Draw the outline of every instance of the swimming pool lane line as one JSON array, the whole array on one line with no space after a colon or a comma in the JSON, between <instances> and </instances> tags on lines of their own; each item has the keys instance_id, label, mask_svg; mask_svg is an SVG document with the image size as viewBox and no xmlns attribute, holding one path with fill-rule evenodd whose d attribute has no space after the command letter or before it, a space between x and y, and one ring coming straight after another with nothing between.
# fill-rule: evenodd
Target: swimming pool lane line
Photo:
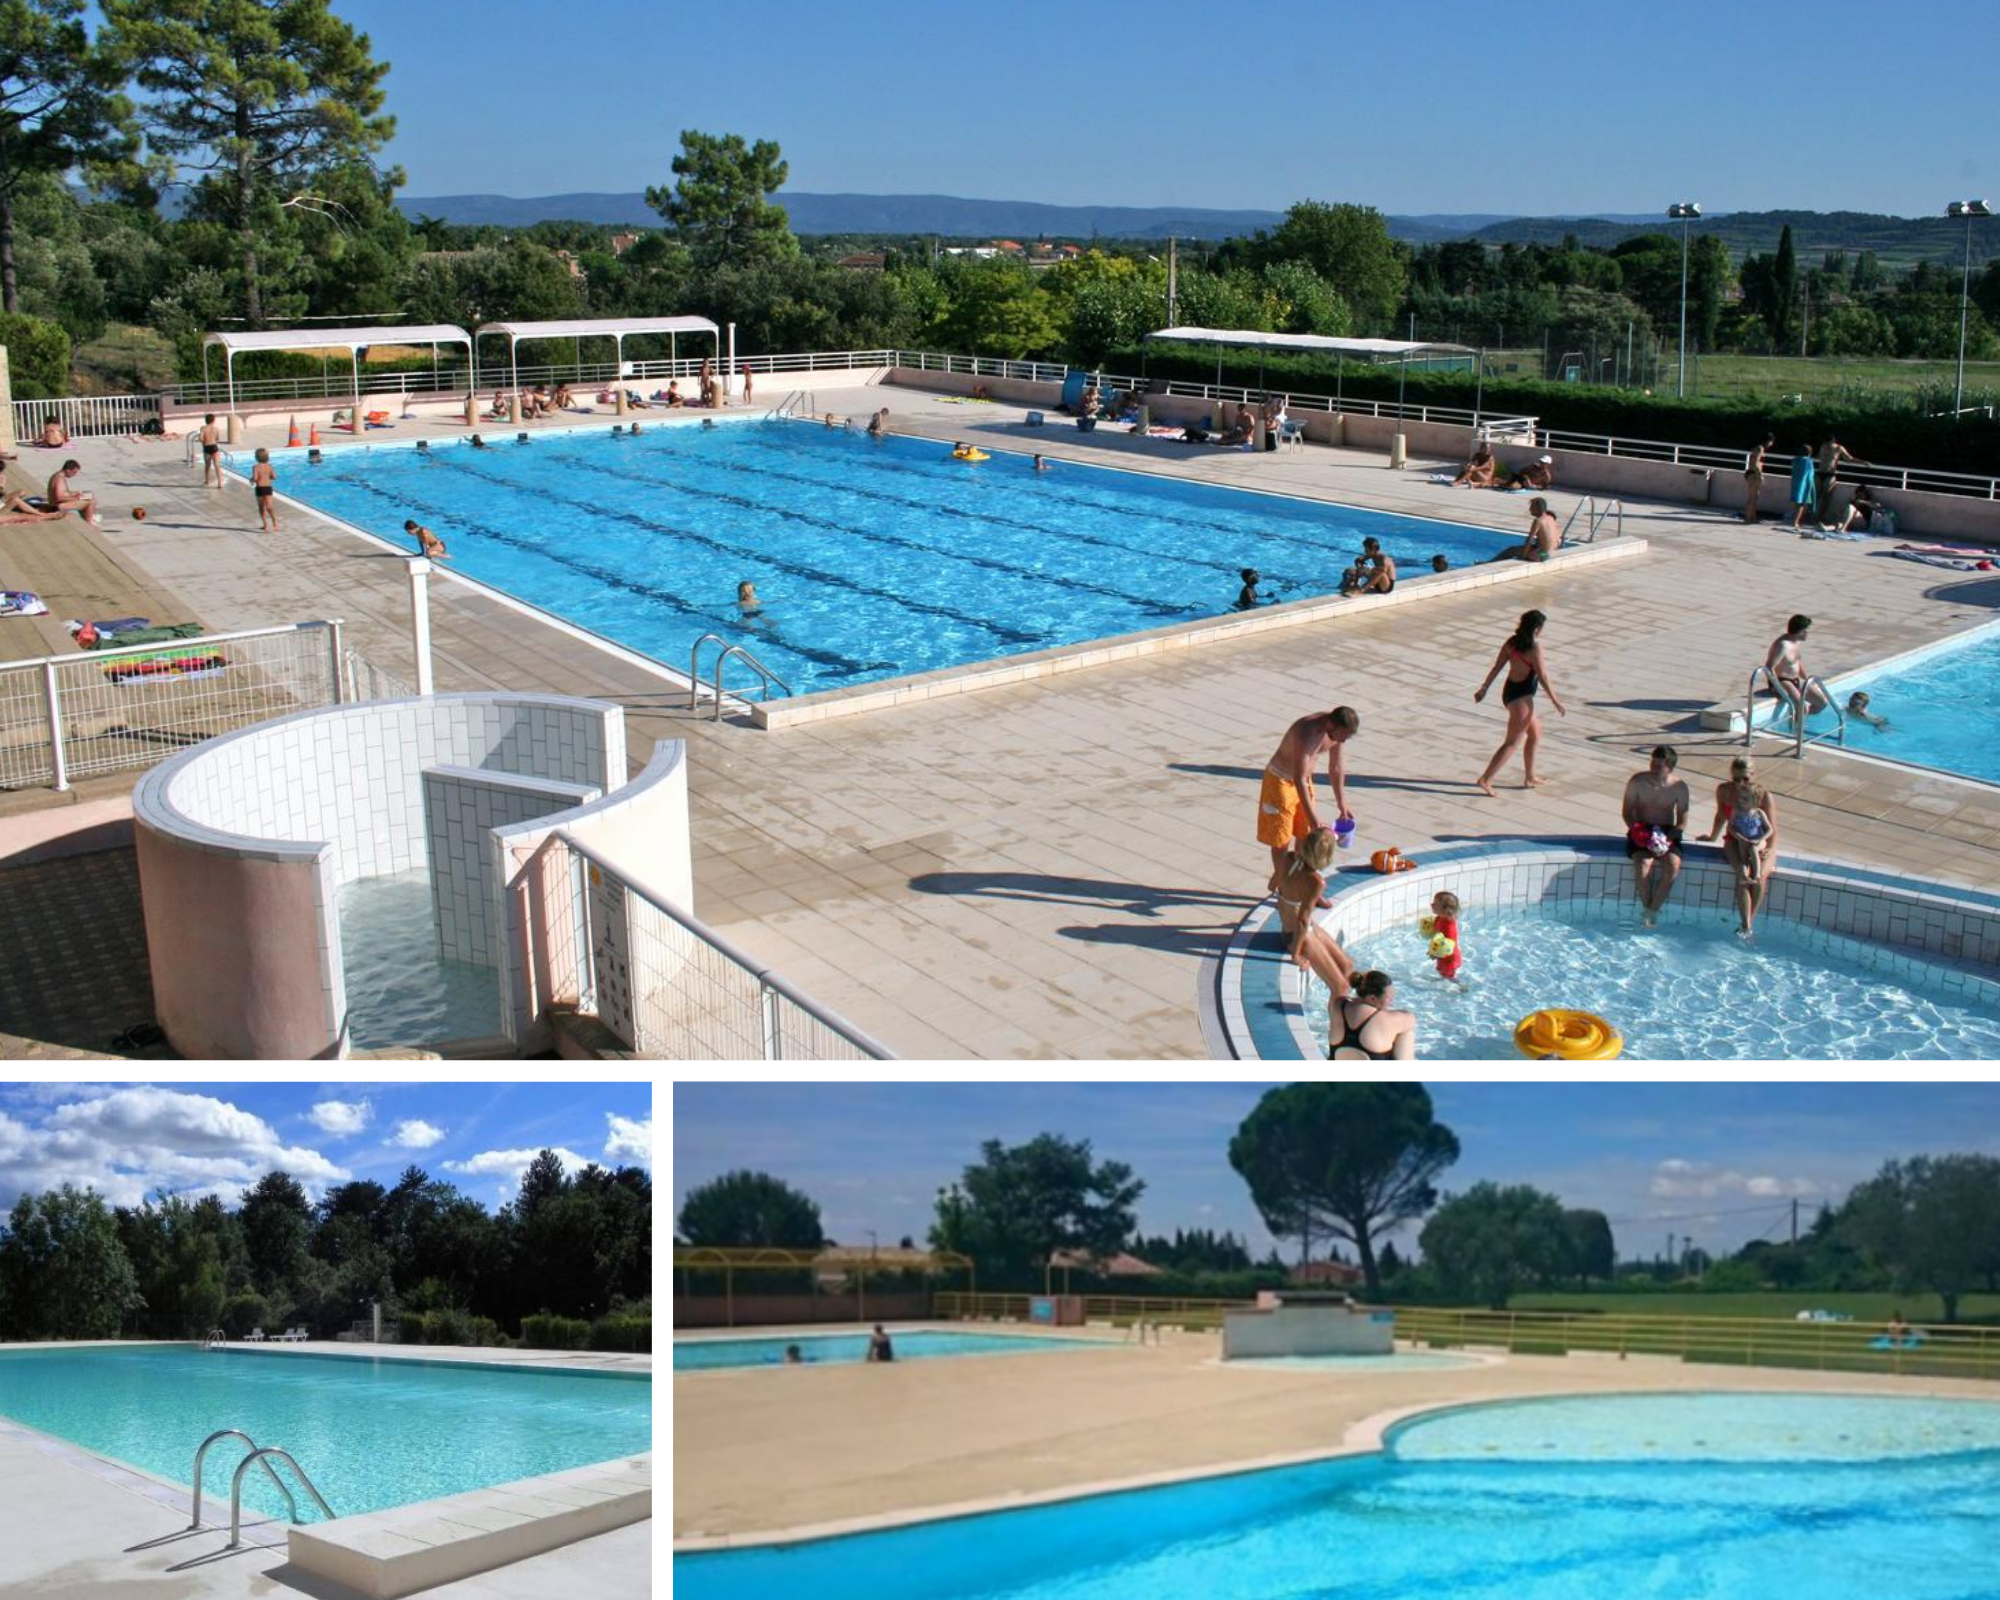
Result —
<instances>
[{"instance_id":1,"label":"swimming pool lane line","mask_svg":"<svg viewBox=\"0 0 2000 1600\"><path fill-rule=\"evenodd\" d=\"M596 518L619 521L649 534L666 534L738 559L759 562L792 576L897 605L901 608L973 627L1006 641L1034 649L1050 647L1052 643L1044 633L1030 633L950 608L872 588L843 575L775 558L770 553L703 535L687 528L647 520L637 513L617 510L577 498L519 484L460 462L442 464L485 481L565 506ZM621 477L627 475L591 468L604 476Z\"/></svg>"},{"instance_id":2,"label":"swimming pool lane line","mask_svg":"<svg viewBox=\"0 0 2000 1600\"><path fill-rule=\"evenodd\" d=\"M1086 580L1059 578L1043 571L968 552L947 550L913 539L834 520L789 507L767 504L723 491L616 469L591 461L577 461L576 470L639 484L702 501L711 501L797 523L823 531L907 551L938 561L966 565L1039 583L1056 589L1092 593L1164 621L1199 620L1187 606L1171 606ZM783 478L762 469L736 466L732 470ZM939 506L920 508L952 515L950 508ZM1102 543L1084 536L1075 536L1075 542ZM1132 554L1142 554L1116 544L1108 546ZM828 490L834 486L811 484L814 489Z\"/></svg>"}]
</instances>

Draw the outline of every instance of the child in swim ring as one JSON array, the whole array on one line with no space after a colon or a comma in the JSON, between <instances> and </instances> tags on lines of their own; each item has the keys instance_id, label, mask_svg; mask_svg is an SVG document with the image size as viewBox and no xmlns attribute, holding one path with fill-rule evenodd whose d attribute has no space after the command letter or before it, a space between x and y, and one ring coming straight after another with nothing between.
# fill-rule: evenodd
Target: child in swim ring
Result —
<instances>
[{"instance_id":1,"label":"child in swim ring","mask_svg":"<svg viewBox=\"0 0 2000 1600\"><path fill-rule=\"evenodd\" d=\"M1431 904L1431 939L1430 947L1439 977L1449 980L1456 978L1463 964L1463 955L1459 940L1458 919L1461 913L1460 900L1452 892L1438 892Z\"/></svg>"}]
</instances>

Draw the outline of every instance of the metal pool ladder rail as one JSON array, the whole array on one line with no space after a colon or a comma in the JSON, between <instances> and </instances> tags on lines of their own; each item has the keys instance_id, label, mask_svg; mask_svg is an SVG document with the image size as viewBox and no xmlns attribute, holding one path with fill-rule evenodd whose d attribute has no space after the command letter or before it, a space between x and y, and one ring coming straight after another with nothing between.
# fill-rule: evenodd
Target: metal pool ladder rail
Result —
<instances>
[{"instance_id":1,"label":"metal pool ladder rail","mask_svg":"<svg viewBox=\"0 0 2000 1600\"><path fill-rule=\"evenodd\" d=\"M226 1347L228 1340L227 1332L219 1327L212 1327L202 1340L201 1349L205 1352L221 1347Z\"/></svg>"},{"instance_id":2,"label":"metal pool ladder rail","mask_svg":"<svg viewBox=\"0 0 2000 1600\"><path fill-rule=\"evenodd\" d=\"M713 688L715 703L714 721L721 721L723 698L722 675L725 662L732 657L744 660L763 680L763 699L769 700L773 686L790 698L794 692L787 683L763 664L743 645L730 643L718 633L708 632L696 640L690 655L690 711L698 705L700 684L699 661L702 647L711 641L723 647L715 662Z\"/></svg>"},{"instance_id":3,"label":"metal pool ladder rail","mask_svg":"<svg viewBox=\"0 0 2000 1600\"><path fill-rule=\"evenodd\" d=\"M240 1509L243 1477L252 1463L258 1463L287 1502L291 1521L296 1524L299 1518L295 1497L269 1463L268 1457L277 1456L287 1463L327 1518L332 1519L337 1515L291 1456L281 1449L259 1447L251 1436L242 1430L226 1429L210 1434L197 1449L192 1476L192 1518L188 1531L201 1529L202 1485L205 1456L213 1444L224 1438L239 1438L250 1446L250 1451L236 1469L231 1488L231 1537L228 1548L240 1546Z\"/></svg>"},{"instance_id":4,"label":"metal pool ladder rail","mask_svg":"<svg viewBox=\"0 0 2000 1600\"><path fill-rule=\"evenodd\" d=\"M1594 496L1585 496L1574 508L1562 531L1565 543L1594 543L1606 522L1613 522L1615 527L1615 537L1623 537L1622 515L1623 511L1622 500L1610 499L1600 508ZM1585 531L1574 539L1570 538L1570 530L1580 514L1585 517Z\"/></svg>"},{"instance_id":5,"label":"metal pool ladder rail","mask_svg":"<svg viewBox=\"0 0 2000 1600\"><path fill-rule=\"evenodd\" d=\"M1805 717L1799 716L1768 667L1760 665L1751 670L1746 690L1745 729L1745 747L1751 745L1758 730L1754 721L1754 701L1760 675L1777 699L1777 708L1768 730L1775 735L1779 718L1790 713L1794 722L1794 758L1802 758L1806 744L1830 740L1844 748L1846 727L1845 714L1836 698L1820 677L1809 673L1802 681L1808 690L1817 689L1834 714L1835 722L1833 729L1808 737Z\"/></svg>"}]
</instances>

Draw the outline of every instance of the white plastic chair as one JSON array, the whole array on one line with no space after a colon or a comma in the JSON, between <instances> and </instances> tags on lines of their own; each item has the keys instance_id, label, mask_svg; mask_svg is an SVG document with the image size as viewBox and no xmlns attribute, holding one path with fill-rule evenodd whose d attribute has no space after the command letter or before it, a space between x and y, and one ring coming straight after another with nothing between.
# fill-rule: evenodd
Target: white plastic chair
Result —
<instances>
[{"instance_id":1,"label":"white plastic chair","mask_svg":"<svg viewBox=\"0 0 2000 1600\"><path fill-rule=\"evenodd\" d=\"M1287 418L1279 423L1277 434L1280 447L1302 448L1304 441L1303 424L1295 419Z\"/></svg>"}]
</instances>

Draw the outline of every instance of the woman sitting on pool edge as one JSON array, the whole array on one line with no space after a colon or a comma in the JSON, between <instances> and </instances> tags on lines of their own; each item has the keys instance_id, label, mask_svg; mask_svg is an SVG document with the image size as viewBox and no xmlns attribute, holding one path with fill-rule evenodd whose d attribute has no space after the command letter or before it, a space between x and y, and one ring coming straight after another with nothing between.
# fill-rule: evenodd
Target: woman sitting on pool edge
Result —
<instances>
[{"instance_id":1,"label":"woman sitting on pool edge","mask_svg":"<svg viewBox=\"0 0 2000 1600\"><path fill-rule=\"evenodd\" d=\"M1318 924L1314 912L1326 884L1326 873L1337 845L1331 829L1323 827L1295 840L1275 890L1281 925L1291 959L1302 970L1313 972L1333 995L1344 995L1352 983L1355 965L1329 933Z\"/></svg>"},{"instance_id":2,"label":"woman sitting on pool edge","mask_svg":"<svg viewBox=\"0 0 2000 1600\"><path fill-rule=\"evenodd\" d=\"M1732 762L1730 778L1716 786L1716 821L1702 840L1712 842L1724 834L1723 855L1732 870L1735 900L1739 918L1738 938L1753 939L1755 919L1776 867L1778 827L1773 800L1768 790L1755 781L1751 759L1739 757Z\"/></svg>"},{"instance_id":3,"label":"woman sitting on pool edge","mask_svg":"<svg viewBox=\"0 0 2000 1600\"><path fill-rule=\"evenodd\" d=\"M1344 999L1336 998L1329 1004L1329 1060L1416 1060L1415 1039L1417 1020L1411 1011L1391 1008L1394 1000L1394 979L1377 969L1359 973L1353 980L1353 993Z\"/></svg>"}]
</instances>

